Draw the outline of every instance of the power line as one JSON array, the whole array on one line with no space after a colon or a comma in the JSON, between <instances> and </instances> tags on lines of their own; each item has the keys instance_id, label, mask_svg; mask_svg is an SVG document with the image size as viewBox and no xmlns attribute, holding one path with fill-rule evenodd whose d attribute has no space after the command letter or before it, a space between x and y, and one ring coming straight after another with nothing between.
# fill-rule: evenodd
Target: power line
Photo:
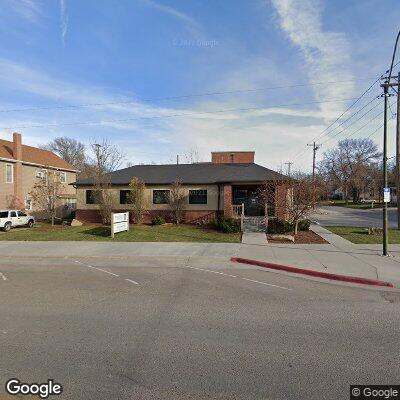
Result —
<instances>
[{"instance_id":1,"label":"power line","mask_svg":"<svg viewBox=\"0 0 400 400\"><path fill-rule=\"evenodd\" d=\"M371 78L359 78L359 79L336 81L326 82L320 82L279 86L250 89L244 89L228 91L210 92L177 96L154 98L135 100L119 101L113 102L93 103L79 104L75 105L53 106L33 107L29 107L13 109L0 109L0 113L15 112L56 109L60 110L67 109L73 109L91 107L113 105L134 104L139 102L158 101L164 101L182 99L194 97L204 97L209 96L230 94L262 91L269 90L274 90L290 88L324 85L328 84L347 83L369 79Z\"/></svg>"},{"instance_id":2,"label":"power line","mask_svg":"<svg viewBox=\"0 0 400 400\"><path fill-rule=\"evenodd\" d=\"M186 113L165 115L144 117L140 117L121 119L115 119L99 121L91 121L64 123L42 124L7 127L0 128L6 130L15 129L34 128L45 127L64 126L87 125L95 125L107 123L118 122L127 122L137 120L146 120L167 118L193 116L222 113L236 111L245 111L262 110L268 108L276 108L283 107L300 106L310 104L330 103L346 101L354 99L353 97L349 99L335 99L323 101L317 101L301 103L295 103L275 105L268 105L261 107L237 108L204 112Z\"/></svg>"}]
</instances>

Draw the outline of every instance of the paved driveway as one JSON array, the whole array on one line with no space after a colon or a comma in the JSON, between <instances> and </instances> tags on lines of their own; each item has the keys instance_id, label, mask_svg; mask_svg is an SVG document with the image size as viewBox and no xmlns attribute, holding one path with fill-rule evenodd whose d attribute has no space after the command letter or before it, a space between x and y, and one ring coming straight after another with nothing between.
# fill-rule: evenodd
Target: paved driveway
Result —
<instances>
[{"instance_id":1,"label":"paved driveway","mask_svg":"<svg viewBox=\"0 0 400 400\"><path fill-rule=\"evenodd\" d=\"M312 219L322 225L329 226L346 226L369 227L382 227L382 209L360 210L342 207L332 206L327 206L325 207L321 207L312 217ZM394 228L397 227L397 208L388 208L388 214L389 226Z\"/></svg>"},{"instance_id":2,"label":"paved driveway","mask_svg":"<svg viewBox=\"0 0 400 400\"><path fill-rule=\"evenodd\" d=\"M21 252L15 257L3 252L0 264L0 398L7 378L16 377L26 382L40 382L52 377L64 386L63 399L260 399L348 399L349 384L397 384L400 371L398 345L400 318L400 298L398 293L361 289L321 283L269 272L246 266L215 265L211 262L193 265L186 258L133 256L123 258L95 257L29 257Z\"/></svg>"}]
</instances>

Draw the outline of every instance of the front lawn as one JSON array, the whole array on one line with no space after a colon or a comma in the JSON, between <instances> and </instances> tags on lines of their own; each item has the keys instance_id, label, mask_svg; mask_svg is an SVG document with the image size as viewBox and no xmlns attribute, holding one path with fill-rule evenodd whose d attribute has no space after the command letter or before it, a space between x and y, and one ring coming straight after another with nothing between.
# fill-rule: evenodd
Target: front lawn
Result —
<instances>
[{"instance_id":1,"label":"front lawn","mask_svg":"<svg viewBox=\"0 0 400 400\"><path fill-rule=\"evenodd\" d=\"M382 235L369 235L367 228L351 227L344 227L340 226L334 227L330 226L326 226L325 228L338 235L356 244L382 244ZM394 244L400 244L400 231L393 229L389 229L389 243Z\"/></svg>"},{"instance_id":2,"label":"front lawn","mask_svg":"<svg viewBox=\"0 0 400 400\"><path fill-rule=\"evenodd\" d=\"M110 228L106 226L96 225L86 225L78 227L74 227L57 225L53 227L46 223L38 223L32 228L16 228L6 233L0 231L0 240L23 241L105 241L128 242L203 242L215 243L219 242L238 243L241 239L241 233L235 233L229 234L190 225L182 225L178 226L169 224L156 226L140 225L131 225L129 232L122 232L115 235L114 240L110 236Z\"/></svg>"},{"instance_id":3,"label":"front lawn","mask_svg":"<svg viewBox=\"0 0 400 400\"><path fill-rule=\"evenodd\" d=\"M360 209L365 210L363 209L381 208L383 207L383 203L374 203L373 207L372 208L371 203L354 203L350 200L347 205L346 205L344 200L336 200L331 203L328 205L343 207L355 209Z\"/></svg>"}]
</instances>

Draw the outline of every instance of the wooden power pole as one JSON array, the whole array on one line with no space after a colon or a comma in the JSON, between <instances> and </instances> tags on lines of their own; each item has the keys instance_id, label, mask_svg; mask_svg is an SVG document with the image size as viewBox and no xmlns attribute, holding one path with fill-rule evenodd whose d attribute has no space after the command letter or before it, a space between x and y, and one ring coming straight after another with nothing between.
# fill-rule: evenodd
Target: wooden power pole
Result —
<instances>
[{"instance_id":1,"label":"wooden power pole","mask_svg":"<svg viewBox=\"0 0 400 400\"><path fill-rule=\"evenodd\" d=\"M307 144L307 146L312 146L313 150L313 159L312 174L313 192L313 204L315 204L315 189L316 187L315 182L315 178L316 160L316 154L317 150L322 146L318 144L315 143L317 142L313 142L313 144Z\"/></svg>"},{"instance_id":2,"label":"wooden power pole","mask_svg":"<svg viewBox=\"0 0 400 400\"><path fill-rule=\"evenodd\" d=\"M398 73L397 92L397 107L396 130L396 171L395 175L396 183L396 192L397 214L397 229L400 230L400 72Z\"/></svg>"}]
</instances>

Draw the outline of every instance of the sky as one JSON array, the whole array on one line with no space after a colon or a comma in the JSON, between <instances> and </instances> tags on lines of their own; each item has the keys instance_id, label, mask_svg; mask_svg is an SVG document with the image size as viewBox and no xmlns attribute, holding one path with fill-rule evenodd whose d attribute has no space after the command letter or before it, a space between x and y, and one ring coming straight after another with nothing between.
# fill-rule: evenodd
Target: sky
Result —
<instances>
[{"instance_id":1,"label":"sky","mask_svg":"<svg viewBox=\"0 0 400 400\"><path fill-rule=\"evenodd\" d=\"M334 122L389 66L396 35L399 28L400 3L395 0L70 0L0 0L0 138L10 140L14 131L22 132L24 144L42 145L59 136L69 136L88 145L106 138L122 150L128 164L174 162L178 153L183 163L187 154L196 150L201 161L210 161L210 151L256 150L256 163L275 169L285 168L285 162L293 161L292 168L309 170L312 162L312 150L307 144L315 140L322 145L317 154L317 159L340 139L370 136L380 147L382 141L380 93L379 82L339 120ZM394 123L390 121L389 155L394 154Z\"/></svg>"}]
</instances>

